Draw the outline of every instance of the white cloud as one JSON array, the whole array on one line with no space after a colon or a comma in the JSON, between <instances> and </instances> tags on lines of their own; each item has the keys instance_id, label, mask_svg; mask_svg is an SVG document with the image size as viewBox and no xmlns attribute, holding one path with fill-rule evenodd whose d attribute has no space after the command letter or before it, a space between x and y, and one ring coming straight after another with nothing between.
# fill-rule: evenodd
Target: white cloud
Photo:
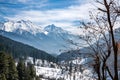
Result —
<instances>
[{"instance_id":1,"label":"white cloud","mask_svg":"<svg viewBox=\"0 0 120 80\"><path fill-rule=\"evenodd\" d=\"M82 5L76 6L71 6L67 8L63 9L57 9L42 11L34 10L26 11L22 11L18 14L17 14L13 17L7 17L8 19L13 20L22 20L20 19L27 20L31 20L33 22L38 24L42 26L45 26L49 24L54 24L58 26L62 26L60 27L70 30L72 29L70 29L73 25L74 27L74 21L77 21L75 20L79 21L85 19L85 20L89 19L89 10L93 8L94 6L91 5L91 3L87 3Z\"/></svg>"}]
</instances>

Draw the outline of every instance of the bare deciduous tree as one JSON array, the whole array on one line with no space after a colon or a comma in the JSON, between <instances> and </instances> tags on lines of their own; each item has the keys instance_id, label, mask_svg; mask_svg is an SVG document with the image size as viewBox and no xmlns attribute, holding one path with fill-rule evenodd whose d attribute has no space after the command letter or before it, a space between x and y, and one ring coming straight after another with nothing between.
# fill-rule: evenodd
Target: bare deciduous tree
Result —
<instances>
[{"instance_id":1,"label":"bare deciduous tree","mask_svg":"<svg viewBox=\"0 0 120 80\"><path fill-rule=\"evenodd\" d=\"M119 20L120 10L120 4L119 6L120 1L118 0L97 0L95 1L103 7L101 9L99 6L97 11L98 11L96 15L91 12L90 11L90 15L91 21L87 23L82 22L83 26L82 28L84 28L84 34L81 39L83 39L86 43L86 44L90 46L90 48L95 54L96 55L95 58L97 61L96 63L97 65L95 69L97 70L98 75L98 79L101 80L106 80L106 71L107 71L112 80L118 80L118 63L117 58L118 58L117 54L118 51L116 43L118 43L115 40L114 31L115 25L116 27L117 20ZM109 67L106 62L107 62L107 61L111 54L114 55L114 73L113 75L109 69Z\"/></svg>"}]
</instances>

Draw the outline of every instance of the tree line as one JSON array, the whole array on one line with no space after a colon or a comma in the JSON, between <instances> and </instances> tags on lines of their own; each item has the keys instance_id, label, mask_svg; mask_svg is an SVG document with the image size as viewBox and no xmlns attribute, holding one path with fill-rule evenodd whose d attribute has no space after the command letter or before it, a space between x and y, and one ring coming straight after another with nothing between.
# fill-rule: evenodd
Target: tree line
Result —
<instances>
[{"instance_id":1,"label":"tree line","mask_svg":"<svg viewBox=\"0 0 120 80\"><path fill-rule=\"evenodd\" d=\"M29 64L25 64L24 60L22 59L19 60L18 63L15 62L13 58L13 57L8 54L4 52L0 52L0 80L40 80L36 78L39 78L36 76L36 72L33 64L27 63Z\"/></svg>"}]
</instances>

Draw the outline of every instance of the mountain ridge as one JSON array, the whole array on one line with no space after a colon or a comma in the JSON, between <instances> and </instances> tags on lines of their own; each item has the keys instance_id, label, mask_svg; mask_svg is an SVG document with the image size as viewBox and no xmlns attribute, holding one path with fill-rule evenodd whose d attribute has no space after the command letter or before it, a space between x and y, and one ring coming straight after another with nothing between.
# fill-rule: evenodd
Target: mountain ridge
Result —
<instances>
[{"instance_id":1,"label":"mountain ridge","mask_svg":"<svg viewBox=\"0 0 120 80\"><path fill-rule=\"evenodd\" d=\"M16 41L21 42L23 43L34 47L47 52L51 54L58 54L62 53L59 51L65 50L71 47L71 44L69 44L68 40L75 40L77 36L74 35L67 31L62 29L62 28L55 26L54 24L50 25L47 26L43 28L44 27L40 27L35 25L31 22L30 21L26 21L22 20L23 21L17 21L15 22L9 21L2 24L1 23L0 30L1 28L0 35L2 35Z\"/></svg>"}]
</instances>

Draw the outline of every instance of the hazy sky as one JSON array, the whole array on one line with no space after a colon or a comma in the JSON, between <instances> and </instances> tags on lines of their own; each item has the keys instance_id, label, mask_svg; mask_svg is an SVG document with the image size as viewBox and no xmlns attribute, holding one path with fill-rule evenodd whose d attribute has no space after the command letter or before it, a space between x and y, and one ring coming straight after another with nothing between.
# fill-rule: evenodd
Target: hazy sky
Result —
<instances>
[{"instance_id":1,"label":"hazy sky","mask_svg":"<svg viewBox=\"0 0 120 80\"><path fill-rule=\"evenodd\" d=\"M0 20L6 19L13 20L29 20L36 24L37 24L41 26L45 26L51 24L55 24L57 26L67 29L72 30L75 26L79 26L79 22L82 20L87 20L89 16L89 10L92 9L93 6L90 1L93 1L91 0L0 0ZM71 27L73 28L70 28Z\"/></svg>"}]
</instances>

